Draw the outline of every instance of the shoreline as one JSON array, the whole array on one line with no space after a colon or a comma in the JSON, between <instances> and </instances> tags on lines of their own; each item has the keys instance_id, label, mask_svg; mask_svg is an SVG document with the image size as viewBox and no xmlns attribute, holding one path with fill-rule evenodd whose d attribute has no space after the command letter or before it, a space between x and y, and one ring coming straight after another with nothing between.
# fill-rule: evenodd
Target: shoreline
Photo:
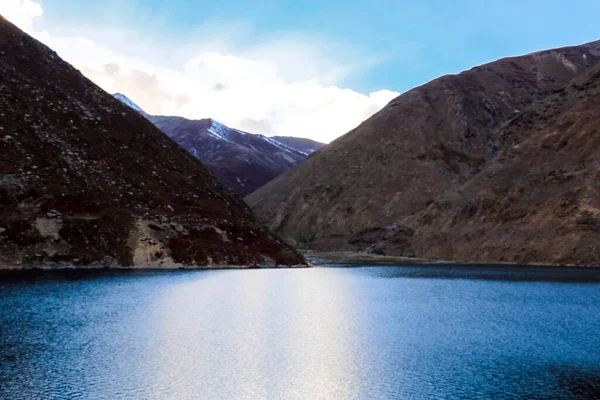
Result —
<instances>
[{"instance_id":1,"label":"shoreline","mask_svg":"<svg viewBox=\"0 0 600 400\"><path fill-rule=\"evenodd\" d=\"M160 271L168 272L171 271L191 271L214 270L224 270L279 269L300 269L314 267L310 264L286 265L274 265L270 264L260 265L234 265L230 266L224 265L188 266L160 267L142 266L128 267L111 265L95 264L86 266L66 265L51 265L47 264L42 266L22 266L8 267L4 266L0 267L0 275L4 273L29 272L76 271Z\"/></svg>"},{"instance_id":2,"label":"shoreline","mask_svg":"<svg viewBox=\"0 0 600 400\"><path fill-rule=\"evenodd\" d=\"M494 261L481 261L430 259L416 258L397 256L377 255L366 253L346 251L322 252L301 249L300 251L311 265L330 267L334 266L351 268L356 267L397 266L443 266L447 267L451 266L458 267L496 267L533 268L544 268L595 269L600 270L600 265L555 264L545 263L527 263L521 264L512 262Z\"/></svg>"},{"instance_id":3,"label":"shoreline","mask_svg":"<svg viewBox=\"0 0 600 400\"><path fill-rule=\"evenodd\" d=\"M182 271L228 270L287 269L330 268L410 267L433 268L437 267L446 268L482 268L516 270L520 269L525 270L537 268L600 271L600 265L551 264L535 263L518 264L513 262L491 261L435 260L397 256L379 255L359 252L345 251L322 252L304 249L298 250L305 258L308 264L288 265L275 265L271 262L257 265L187 265L176 263L168 263L127 266L122 266L113 262L97 263L82 266L68 263L50 263L34 265L0 265L0 275L24 272L73 271Z\"/></svg>"}]
</instances>

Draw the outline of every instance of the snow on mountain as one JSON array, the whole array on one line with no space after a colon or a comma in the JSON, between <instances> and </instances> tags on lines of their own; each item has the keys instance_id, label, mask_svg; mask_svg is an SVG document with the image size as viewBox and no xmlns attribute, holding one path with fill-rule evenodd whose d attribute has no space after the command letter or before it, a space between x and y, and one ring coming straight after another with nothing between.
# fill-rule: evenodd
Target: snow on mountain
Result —
<instances>
[{"instance_id":1,"label":"snow on mountain","mask_svg":"<svg viewBox=\"0 0 600 400\"><path fill-rule=\"evenodd\" d=\"M211 123L210 127L206 130L208 134L217 139L232 142L229 137L230 133L237 133L245 136L249 133L231 128L210 118ZM273 138L270 138L260 134L255 135L250 134L257 137L272 145L273 145L286 152L292 152L299 153L306 156L309 153L295 148ZM114 93L114 97L135 110L146 116L150 116L145 111L134 102L122 93ZM248 146L254 149L250 144Z\"/></svg>"},{"instance_id":2,"label":"snow on mountain","mask_svg":"<svg viewBox=\"0 0 600 400\"><path fill-rule=\"evenodd\" d=\"M150 116L146 117L172 139L199 159L228 186L236 193L241 196L245 196L291 168L301 163L307 158L307 154L271 138L262 135L249 133L228 127L212 119L190 120L181 117L165 116Z\"/></svg>"},{"instance_id":3,"label":"snow on mountain","mask_svg":"<svg viewBox=\"0 0 600 400\"><path fill-rule=\"evenodd\" d=\"M300 149L276 139L259 134L252 134L231 128L212 119L190 120L180 117L150 115L126 96L117 92L114 97L143 115L172 139L201 161L231 189L240 196L247 195L281 174L304 161L312 150Z\"/></svg>"},{"instance_id":4,"label":"snow on mountain","mask_svg":"<svg viewBox=\"0 0 600 400\"><path fill-rule=\"evenodd\" d=\"M275 136L270 138L286 145L290 147L298 150L307 154L311 154L317 150L325 146L325 144L306 138L295 137L283 136Z\"/></svg>"},{"instance_id":5,"label":"snow on mountain","mask_svg":"<svg viewBox=\"0 0 600 400\"><path fill-rule=\"evenodd\" d=\"M211 125L207 130L208 133L212 136L218 139L223 140L230 142L232 141L228 139L228 135L231 130L231 129L224 125L216 121L211 119Z\"/></svg>"},{"instance_id":6,"label":"snow on mountain","mask_svg":"<svg viewBox=\"0 0 600 400\"><path fill-rule=\"evenodd\" d=\"M257 135L258 137L275 146L289 153L290 152L295 152L300 153L306 156L309 154L291 147L277 140L267 137L263 135Z\"/></svg>"},{"instance_id":7,"label":"snow on mountain","mask_svg":"<svg viewBox=\"0 0 600 400\"><path fill-rule=\"evenodd\" d=\"M144 110L122 93L116 93L112 95L114 97L130 107L135 110L144 115L146 115L146 113Z\"/></svg>"},{"instance_id":8,"label":"snow on mountain","mask_svg":"<svg viewBox=\"0 0 600 400\"><path fill-rule=\"evenodd\" d=\"M308 155L307 153L294 148L272 138L259 134L250 134L246 132L231 128L217 121L210 119L210 126L205 130L209 135L216 139L225 141L249 148L253 150L257 150L251 143L257 144L253 141L249 141L243 138L243 136L250 135L250 137L264 141L266 144L274 146L278 149L285 152L298 154L306 156ZM237 136L242 134L242 138Z\"/></svg>"}]
</instances>

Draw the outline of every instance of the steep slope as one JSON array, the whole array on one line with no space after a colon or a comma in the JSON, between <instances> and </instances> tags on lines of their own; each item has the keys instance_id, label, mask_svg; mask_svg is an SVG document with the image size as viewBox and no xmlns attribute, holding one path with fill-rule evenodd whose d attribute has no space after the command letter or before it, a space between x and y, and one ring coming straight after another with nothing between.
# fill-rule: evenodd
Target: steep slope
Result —
<instances>
[{"instance_id":1,"label":"steep slope","mask_svg":"<svg viewBox=\"0 0 600 400\"><path fill-rule=\"evenodd\" d=\"M317 150L318 150L326 145L320 142L305 138L294 137L284 136L273 136L272 139L276 140L288 146L298 150L307 154L310 154Z\"/></svg>"},{"instance_id":2,"label":"steep slope","mask_svg":"<svg viewBox=\"0 0 600 400\"><path fill-rule=\"evenodd\" d=\"M424 212L432 206L444 208L443 195L463 185L483 172L511 144L501 132L506 124L554 93L560 93L565 85L597 63L600 52L600 41L584 45L546 51L499 60L456 75L445 76L403 94L389 103L385 108L355 129L318 152L303 164L250 195L246 200L267 225L290 242L302 247L321 249L363 249L394 237L402 243L386 249L389 253L432 257L461 258L470 254L454 249L425 251L424 247L412 246L413 238L422 225L415 219L412 224L400 224L406 219ZM544 262L558 259L554 254L540 254L527 260ZM510 259L491 252L478 259L493 261ZM524 138L531 134L528 129L516 135ZM506 256L518 243L509 243ZM494 179L489 179L489 186L494 187ZM432 230L438 228L432 221Z\"/></svg>"},{"instance_id":3,"label":"steep slope","mask_svg":"<svg viewBox=\"0 0 600 400\"><path fill-rule=\"evenodd\" d=\"M53 262L71 265L166 267L209 265L251 265L271 260L283 264L303 263L303 257L260 227L243 201L230 193L201 163L140 115L97 87L45 46L28 36L0 16L0 268L41 266Z\"/></svg>"},{"instance_id":4,"label":"steep slope","mask_svg":"<svg viewBox=\"0 0 600 400\"><path fill-rule=\"evenodd\" d=\"M252 134L230 128L211 119L189 120L181 117L155 116L147 115L147 118L176 142L204 163L215 175L238 195L244 196L249 194L286 171L302 162L307 158L307 154L270 138L260 135Z\"/></svg>"},{"instance_id":5,"label":"steep slope","mask_svg":"<svg viewBox=\"0 0 600 400\"><path fill-rule=\"evenodd\" d=\"M484 170L457 190L451 190L424 211L401 221L399 226L416 228L411 238L401 231L377 246L401 254L418 254L425 257L482 260L500 260L521 263L539 262L557 264L600 265L600 146L600 67L576 79L573 83L512 120L500 131L499 138L503 149Z\"/></svg>"}]
</instances>

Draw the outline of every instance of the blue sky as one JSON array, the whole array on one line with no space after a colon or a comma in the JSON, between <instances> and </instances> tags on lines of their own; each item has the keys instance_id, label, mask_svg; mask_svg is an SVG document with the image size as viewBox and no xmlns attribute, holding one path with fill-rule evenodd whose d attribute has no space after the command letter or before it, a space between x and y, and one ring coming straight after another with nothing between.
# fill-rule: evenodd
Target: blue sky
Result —
<instances>
[{"instance_id":1,"label":"blue sky","mask_svg":"<svg viewBox=\"0 0 600 400\"><path fill-rule=\"evenodd\" d=\"M0 0L0 11L29 33L46 43L107 91L122 91L150 113L182 115L189 118L211 117L236 128L269 135L291 135L309 137L327 142L346 132L371 115L400 93L447 73L455 73L498 58L600 39L597 18L600 13L600 1L516 0L491 1L459 0L400 1L366 0L326 1L322 0L286 1L267 0L257 1L225 0L216 1L160 0Z\"/></svg>"},{"instance_id":2,"label":"blue sky","mask_svg":"<svg viewBox=\"0 0 600 400\"><path fill-rule=\"evenodd\" d=\"M381 63L358 75L350 78L348 84L353 90L374 91L382 88L403 91L446 73L454 73L497 58L549 48L577 44L600 39L600 31L597 18L600 14L600 2L588 0L566 1L555 0L451 1L438 0L420 1L345 0L341 1L308 0L300 1L263 0L259 1L225 0L216 1L160 0L114 1L86 0L85 5L75 0L43 0L48 18L58 20L71 19L91 23L108 23L126 26L149 35L175 40L193 35L200 24L207 20L251 25L252 38L292 31L325 36L351 48L382 59Z\"/></svg>"}]
</instances>

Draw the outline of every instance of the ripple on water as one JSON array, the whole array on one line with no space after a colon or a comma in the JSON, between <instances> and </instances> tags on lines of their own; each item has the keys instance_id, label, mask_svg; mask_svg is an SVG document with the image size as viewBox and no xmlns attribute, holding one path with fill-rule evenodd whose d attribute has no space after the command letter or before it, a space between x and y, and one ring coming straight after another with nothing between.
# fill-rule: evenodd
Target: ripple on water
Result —
<instances>
[{"instance_id":1,"label":"ripple on water","mask_svg":"<svg viewBox=\"0 0 600 400\"><path fill-rule=\"evenodd\" d=\"M0 398L15 399L242 399L428 399L433 398L546 399L596 399L600 390L600 285L587 274L577 276L577 270L527 270L521 275L514 269L419 267L413 266L342 269L264 270L52 274L0 277Z\"/></svg>"}]
</instances>

